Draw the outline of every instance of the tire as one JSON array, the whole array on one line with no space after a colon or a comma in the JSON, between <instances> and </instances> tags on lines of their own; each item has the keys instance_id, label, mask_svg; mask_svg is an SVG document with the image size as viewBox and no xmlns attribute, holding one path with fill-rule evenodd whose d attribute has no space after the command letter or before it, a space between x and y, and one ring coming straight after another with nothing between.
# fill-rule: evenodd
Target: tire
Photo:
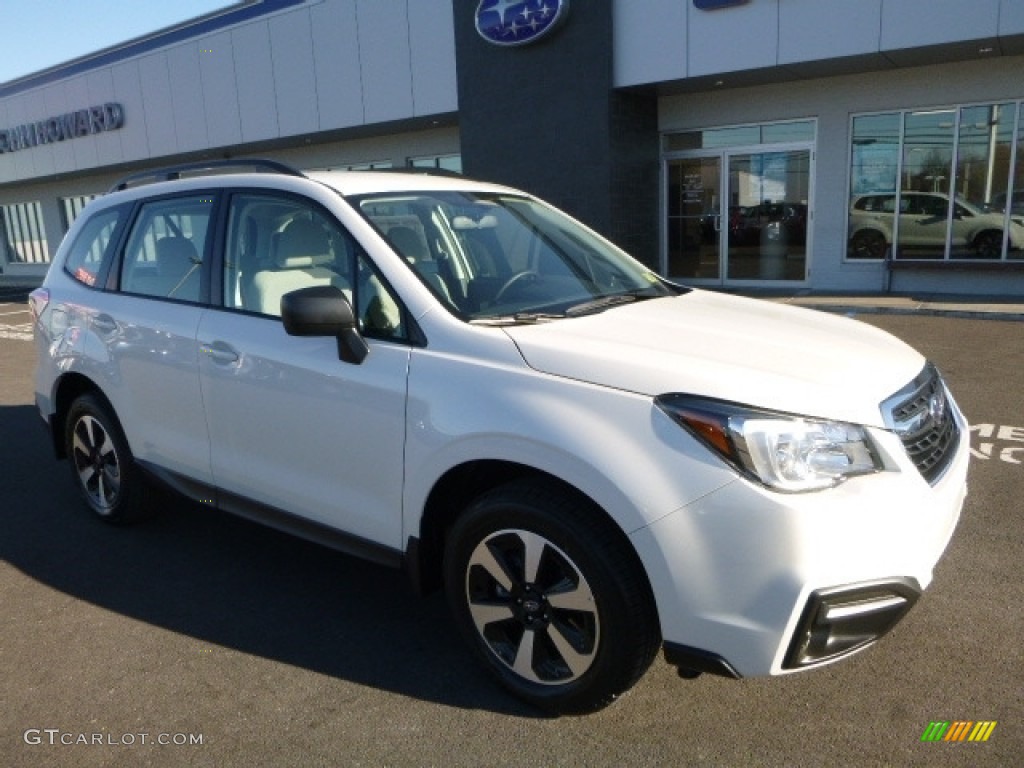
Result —
<instances>
[{"instance_id":1,"label":"tire","mask_svg":"<svg viewBox=\"0 0 1024 768\"><path fill-rule=\"evenodd\" d=\"M864 259L885 259L888 244L884 235L876 230L865 229L855 233L850 242L851 258Z\"/></svg>"},{"instance_id":2,"label":"tire","mask_svg":"<svg viewBox=\"0 0 1024 768\"><path fill-rule=\"evenodd\" d=\"M103 521L113 524L125 524L139 520L145 516L143 505L143 479L129 448L122 429L108 404L94 393L87 393L78 397L69 409L65 425L65 447L74 483L88 508Z\"/></svg>"},{"instance_id":3,"label":"tire","mask_svg":"<svg viewBox=\"0 0 1024 768\"><path fill-rule=\"evenodd\" d=\"M976 258L991 260L998 260L1002 257L1003 234L1002 230L986 230L979 233L974 239L973 246Z\"/></svg>"},{"instance_id":4,"label":"tire","mask_svg":"<svg viewBox=\"0 0 1024 768\"><path fill-rule=\"evenodd\" d=\"M654 600L639 561L621 532L591 504L551 482L519 480L484 493L459 517L448 536L445 560L446 591L458 628L485 666L510 693L539 708L557 714L590 712L605 707L643 676L660 647L661 637Z\"/></svg>"}]
</instances>

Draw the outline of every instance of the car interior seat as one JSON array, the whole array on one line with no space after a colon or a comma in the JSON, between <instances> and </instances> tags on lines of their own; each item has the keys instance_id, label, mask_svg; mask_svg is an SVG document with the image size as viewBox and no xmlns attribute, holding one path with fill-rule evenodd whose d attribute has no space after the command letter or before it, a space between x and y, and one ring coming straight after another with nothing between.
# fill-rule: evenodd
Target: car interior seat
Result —
<instances>
[{"instance_id":1,"label":"car interior seat","mask_svg":"<svg viewBox=\"0 0 1024 768\"><path fill-rule=\"evenodd\" d=\"M272 257L272 269L264 269L253 275L252 284L256 306L250 308L268 315L279 316L281 297L285 294L301 288L322 285L335 285L351 300L351 286L345 278L327 266L336 262L328 233L322 225L308 219L295 219L288 223L275 239Z\"/></svg>"}]
</instances>

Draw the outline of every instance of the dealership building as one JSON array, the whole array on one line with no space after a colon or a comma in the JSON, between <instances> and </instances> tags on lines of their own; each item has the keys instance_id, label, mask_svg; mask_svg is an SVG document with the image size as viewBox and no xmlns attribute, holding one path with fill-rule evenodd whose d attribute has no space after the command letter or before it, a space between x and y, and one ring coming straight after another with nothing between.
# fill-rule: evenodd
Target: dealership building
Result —
<instances>
[{"instance_id":1,"label":"dealership building","mask_svg":"<svg viewBox=\"0 0 1024 768\"><path fill-rule=\"evenodd\" d=\"M271 157L304 170L411 167L452 171L525 189L572 213L663 275L691 284L725 289L1024 295L1024 2L1017 0L295 0L252 0L0 85L0 265L5 277L41 278L63 235L87 202L130 173L166 165L241 156Z\"/></svg>"}]
</instances>

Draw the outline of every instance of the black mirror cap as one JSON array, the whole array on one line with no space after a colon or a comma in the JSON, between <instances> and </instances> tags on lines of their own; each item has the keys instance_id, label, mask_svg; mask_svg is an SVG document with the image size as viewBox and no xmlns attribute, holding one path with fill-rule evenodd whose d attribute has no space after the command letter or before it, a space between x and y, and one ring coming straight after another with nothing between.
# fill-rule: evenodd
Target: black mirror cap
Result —
<instances>
[{"instance_id":1,"label":"black mirror cap","mask_svg":"<svg viewBox=\"0 0 1024 768\"><path fill-rule=\"evenodd\" d=\"M285 294L281 300L281 315L286 333L296 336L332 336L337 338L339 358L345 362L359 365L368 356L369 348L359 332L353 309L342 291L335 286L324 285L301 289Z\"/></svg>"},{"instance_id":2,"label":"black mirror cap","mask_svg":"<svg viewBox=\"0 0 1024 768\"><path fill-rule=\"evenodd\" d=\"M325 285L305 288L286 293L281 299L281 315L285 330L288 334L296 336L341 336L344 332L356 330L356 320L351 306L341 290L331 285Z\"/></svg>"}]
</instances>

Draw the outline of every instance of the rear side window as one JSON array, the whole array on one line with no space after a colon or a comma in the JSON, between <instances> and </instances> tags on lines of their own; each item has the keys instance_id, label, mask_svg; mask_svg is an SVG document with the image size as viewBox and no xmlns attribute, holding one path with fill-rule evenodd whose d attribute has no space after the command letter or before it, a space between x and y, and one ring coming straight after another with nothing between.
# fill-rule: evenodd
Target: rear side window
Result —
<instances>
[{"instance_id":1,"label":"rear side window","mask_svg":"<svg viewBox=\"0 0 1024 768\"><path fill-rule=\"evenodd\" d=\"M114 208L91 217L77 235L70 249L64 264L65 271L82 284L92 287L96 286L103 270L111 258L114 235L119 224L123 208Z\"/></svg>"},{"instance_id":2,"label":"rear side window","mask_svg":"<svg viewBox=\"0 0 1024 768\"><path fill-rule=\"evenodd\" d=\"M121 268L120 288L122 292L194 302L199 302L201 293L202 262L214 204L213 196L208 195L149 201L141 207L128 239Z\"/></svg>"}]
</instances>

